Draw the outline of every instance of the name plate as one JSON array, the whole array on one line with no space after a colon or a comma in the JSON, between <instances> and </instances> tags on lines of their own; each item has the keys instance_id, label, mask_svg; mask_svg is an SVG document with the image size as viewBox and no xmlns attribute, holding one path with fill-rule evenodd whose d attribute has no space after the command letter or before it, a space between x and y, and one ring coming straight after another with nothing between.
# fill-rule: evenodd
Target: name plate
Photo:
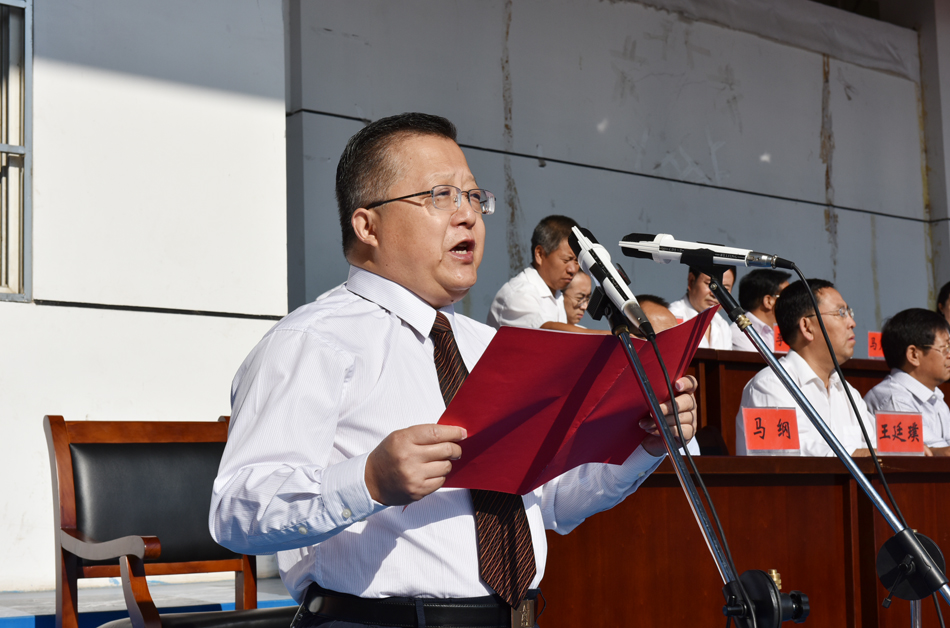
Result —
<instances>
[{"instance_id":1,"label":"name plate","mask_svg":"<svg viewBox=\"0 0 950 628\"><path fill-rule=\"evenodd\" d=\"M877 449L879 453L895 455L911 455L924 456L924 449L922 415L913 413L877 413L876 417Z\"/></svg>"},{"instance_id":2,"label":"name plate","mask_svg":"<svg viewBox=\"0 0 950 628\"><path fill-rule=\"evenodd\" d=\"M774 353L788 353L790 349L789 345L785 342L780 333L778 325L774 325L773 328L775 340L775 344Z\"/></svg>"},{"instance_id":3,"label":"name plate","mask_svg":"<svg viewBox=\"0 0 950 628\"><path fill-rule=\"evenodd\" d=\"M881 332L877 331L868 332L868 357L871 359L884 359L884 355L881 340Z\"/></svg>"},{"instance_id":4,"label":"name plate","mask_svg":"<svg viewBox=\"0 0 950 628\"><path fill-rule=\"evenodd\" d=\"M800 447L796 408L742 408L746 446L749 452L767 452L798 453Z\"/></svg>"}]
</instances>

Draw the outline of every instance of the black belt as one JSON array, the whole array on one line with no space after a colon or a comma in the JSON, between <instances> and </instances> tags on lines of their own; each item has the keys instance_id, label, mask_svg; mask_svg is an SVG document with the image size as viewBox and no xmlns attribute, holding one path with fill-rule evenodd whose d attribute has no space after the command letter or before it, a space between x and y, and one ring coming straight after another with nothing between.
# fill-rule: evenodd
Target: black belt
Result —
<instances>
[{"instance_id":1,"label":"black belt","mask_svg":"<svg viewBox=\"0 0 950 628\"><path fill-rule=\"evenodd\" d=\"M290 628L295 627L304 619L303 615L312 614L340 621L404 628L424 628L428 626L448 628L530 628L535 625L537 590L529 590L526 597L517 608L512 608L498 596L441 599L435 598L390 597L386 598L365 598L327 590L313 583L308 588L304 600Z\"/></svg>"}]
</instances>

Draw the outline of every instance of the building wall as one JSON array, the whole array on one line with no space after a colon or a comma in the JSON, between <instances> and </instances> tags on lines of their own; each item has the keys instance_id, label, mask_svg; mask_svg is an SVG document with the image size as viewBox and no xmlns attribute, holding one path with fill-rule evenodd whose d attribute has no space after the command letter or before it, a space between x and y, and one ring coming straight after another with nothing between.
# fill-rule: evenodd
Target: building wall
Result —
<instances>
[{"instance_id":1,"label":"building wall","mask_svg":"<svg viewBox=\"0 0 950 628\"><path fill-rule=\"evenodd\" d=\"M55 585L52 498L47 450L42 425L43 414L61 414L68 420L213 420L229 411L229 382L244 356L278 317L287 311L284 49L281 0L219 0L197 3L182 1L35 0L33 304L0 302L0 476L5 477L0 524L0 590L52 589ZM102 306L135 306L148 311L102 310Z\"/></svg>"},{"instance_id":2,"label":"building wall","mask_svg":"<svg viewBox=\"0 0 950 628\"><path fill-rule=\"evenodd\" d=\"M668 232L680 239L712 242L749 248L795 260L807 276L834 279L858 314L859 358L867 354L863 333L880 328L883 318L912 305L926 306L933 292L929 215L925 199L925 160L920 126L919 71L915 58L890 66L881 59L917 49L915 32L808 2L698 3L680 0L650 4L563 0L461 3L421 1L396 6L375 0L305 3L291 0L290 66L300 85L291 86L288 165L290 181L289 220L299 223L298 242L289 242L291 306L313 298L345 278L332 187L334 167L346 139L367 120L415 109L452 118L479 184L495 192L501 202L496 214L487 218L488 242L477 285L459 307L482 321L496 290L528 262L529 237L537 220L551 213L568 214L592 231L633 279L633 291L678 299L686 288L686 269L622 258L617 242L627 232ZM776 41L770 30L777 15L796 26L784 41ZM867 33L867 42L811 37L819 26L822 33ZM690 4L712 16L717 5L726 21L705 21L682 8ZM744 31L725 26L732 11L743 12Z\"/></svg>"}]
</instances>

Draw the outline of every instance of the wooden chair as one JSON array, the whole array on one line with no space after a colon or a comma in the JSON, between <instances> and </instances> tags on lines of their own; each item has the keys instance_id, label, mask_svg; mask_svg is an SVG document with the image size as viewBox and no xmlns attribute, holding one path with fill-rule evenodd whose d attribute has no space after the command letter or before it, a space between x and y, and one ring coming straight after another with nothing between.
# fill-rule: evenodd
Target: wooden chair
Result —
<instances>
[{"instance_id":1,"label":"wooden chair","mask_svg":"<svg viewBox=\"0 0 950 628\"><path fill-rule=\"evenodd\" d=\"M56 628L78 628L78 578L121 577L130 619L123 622L137 628L197 625L185 616L201 616L201 626L244 625L287 627L295 611L293 607L256 610L257 590L255 557L233 553L212 540L207 524L212 486L227 437L228 422L144 422L66 421L60 416L45 416L44 423L50 457L53 490L57 565ZM148 589L145 576L235 571L235 611L159 615Z\"/></svg>"}]
</instances>

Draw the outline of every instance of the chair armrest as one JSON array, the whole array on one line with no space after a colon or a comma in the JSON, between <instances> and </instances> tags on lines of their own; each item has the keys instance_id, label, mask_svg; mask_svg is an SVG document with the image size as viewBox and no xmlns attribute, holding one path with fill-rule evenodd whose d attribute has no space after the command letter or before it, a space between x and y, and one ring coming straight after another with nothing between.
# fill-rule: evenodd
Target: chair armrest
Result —
<instances>
[{"instance_id":1,"label":"chair armrest","mask_svg":"<svg viewBox=\"0 0 950 628\"><path fill-rule=\"evenodd\" d=\"M134 556L142 560L159 558L161 551L160 540L154 536L129 536L102 542L97 541L74 529L60 529L60 545L67 551L81 558L89 560L107 560L127 556Z\"/></svg>"}]
</instances>

